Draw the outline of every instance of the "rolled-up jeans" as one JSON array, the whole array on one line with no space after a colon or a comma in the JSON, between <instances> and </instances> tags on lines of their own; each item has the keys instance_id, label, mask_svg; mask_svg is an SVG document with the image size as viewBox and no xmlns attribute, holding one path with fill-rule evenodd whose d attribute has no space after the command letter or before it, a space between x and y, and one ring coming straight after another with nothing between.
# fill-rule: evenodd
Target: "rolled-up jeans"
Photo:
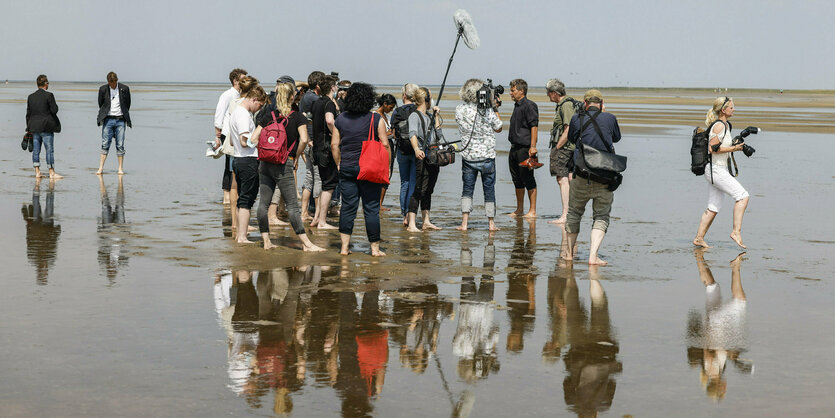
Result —
<instances>
[{"instance_id":1,"label":"rolled-up jeans","mask_svg":"<svg viewBox=\"0 0 835 418\"><path fill-rule=\"evenodd\" d=\"M589 200L593 200L593 224L592 229L597 229L606 232L609 224L609 217L613 202L613 192L609 190L607 185L579 177L574 177L570 182L568 209L565 226L566 232L572 234L579 233L581 219Z\"/></svg>"},{"instance_id":2,"label":"rolled-up jeans","mask_svg":"<svg viewBox=\"0 0 835 418\"><path fill-rule=\"evenodd\" d=\"M400 199L401 215L404 216L408 213L408 207L412 196L415 190L416 180L416 157L413 155L406 155L398 150L397 153L397 160L399 169L400 183Z\"/></svg>"},{"instance_id":3,"label":"rolled-up jeans","mask_svg":"<svg viewBox=\"0 0 835 418\"><path fill-rule=\"evenodd\" d=\"M119 117L106 117L102 127L102 134L101 153L104 155L108 155L111 144L111 140L115 139L115 141L117 156L125 156L125 150L124 144L125 138L125 120Z\"/></svg>"},{"instance_id":4,"label":"rolled-up jeans","mask_svg":"<svg viewBox=\"0 0 835 418\"><path fill-rule=\"evenodd\" d=\"M367 181L357 179L360 168L356 165L349 167L343 165L339 174L339 180L342 191L342 205L339 218L339 233L352 235L354 224L360 200L362 203L367 235L370 243L380 242L380 218L379 214L382 185Z\"/></svg>"},{"instance_id":5,"label":"rolled-up jeans","mask_svg":"<svg viewBox=\"0 0 835 418\"><path fill-rule=\"evenodd\" d=\"M40 167L40 157L41 145L42 143L46 151L46 159L48 168L54 168L54 133L32 133L33 139L33 146L32 159L34 167Z\"/></svg>"},{"instance_id":6,"label":"rolled-up jeans","mask_svg":"<svg viewBox=\"0 0 835 418\"><path fill-rule=\"evenodd\" d=\"M462 203L462 213L471 213L473 206L473 196L476 182L479 172L481 174L485 205L486 214L488 218L494 218L496 213L495 194L495 187L496 173L495 158L491 158L477 161L462 160L462 175L463 187L461 205Z\"/></svg>"},{"instance_id":7,"label":"rolled-up jeans","mask_svg":"<svg viewBox=\"0 0 835 418\"><path fill-rule=\"evenodd\" d=\"M306 233L301 217L299 205L295 189L294 172L294 161L291 157L283 164L273 164L261 161L259 167L260 197L257 214L259 229L261 233L269 233L269 227L268 212L274 193L279 192L284 196L286 208L292 228L297 235Z\"/></svg>"}]
</instances>

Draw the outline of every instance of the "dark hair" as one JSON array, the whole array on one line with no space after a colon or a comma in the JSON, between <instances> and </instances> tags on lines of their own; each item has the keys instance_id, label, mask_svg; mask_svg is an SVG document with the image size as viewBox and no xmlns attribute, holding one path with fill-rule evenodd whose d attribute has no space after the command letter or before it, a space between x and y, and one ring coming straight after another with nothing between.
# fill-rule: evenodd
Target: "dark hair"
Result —
<instances>
[{"instance_id":1,"label":"dark hair","mask_svg":"<svg viewBox=\"0 0 835 418\"><path fill-rule=\"evenodd\" d=\"M509 82L511 87L515 87L517 90L521 90L526 96L528 91L528 86L527 82L523 79L515 79Z\"/></svg>"},{"instance_id":2,"label":"dark hair","mask_svg":"<svg viewBox=\"0 0 835 418\"><path fill-rule=\"evenodd\" d=\"M111 71L107 74L106 79L108 83L115 82L119 81L118 80L118 77L116 73Z\"/></svg>"},{"instance_id":3,"label":"dark hair","mask_svg":"<svg viewBox=\"0 0 835 418\"><path fill-rule=\"evenodd\" d=\"M395 97L391 94L386 93L381 95L377 98L377 102L378 106L389 105L397 106L397 102Z\"/></svg>"},{"instance_id":4,"label":"dark hair","mask_svg":"<svg viewBox=\"0 0 835 418\"><path fill-rule=\"evenodd\" d=\"M42 74L38 76L36 80L37 87L42 87L49 83L47 76L43 74Z\"/></svg>"},{"instance_id":5,"label":"dark hair","mask_svg":"<svg viewBox=\"0 0 835 418\"><path fill-rule=\"evenodd\" d=\"M314 71L309 74L308 79L307 77L309 89L314 90L319 85L321 81L325 74L321 71Z\"/></svg>"},{"instance_id":6,"label":"dark hair","mask_svg":"<svg viewBox=\"0 0 835 418\"><path fill-rule=\"evenodd\" d=\"M336 77L329 75L323 75L319 81L320 95L328 95L338 80Z\"/></svg>"},{"instance_id":7,"label":"dark hair","mask_svg":"<svg viewBox=\"0 0 835 418\"><path fill-rule=\"evenodd\" d=\"M230 83L234 84L235 81L239 79L241 75L246 75L248 74L246 70L238 68L235 68L230 72L229 77Z\"/></svg>"},{"instance_id":8,"label":"dark hair","mask_svg":"<svg viewBox=\"0 0 835 418\"><path fill-rule=\"evenodd\" d=\"M344 98L346 111L356 113L366 113L370 111L374 105L376 93L374 87L369 84L361 82L357 82L352 84L348 89Z\"/></svg>"}]
</instances>

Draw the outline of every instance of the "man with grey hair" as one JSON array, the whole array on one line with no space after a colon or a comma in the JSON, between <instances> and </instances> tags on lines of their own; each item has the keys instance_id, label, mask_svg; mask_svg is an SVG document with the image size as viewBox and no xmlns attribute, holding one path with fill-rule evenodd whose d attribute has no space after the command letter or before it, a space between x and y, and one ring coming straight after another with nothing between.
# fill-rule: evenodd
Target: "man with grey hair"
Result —
<instances>
[{"instance_id":1,"label":"man with grey hair","mask_svg":"<svg viewBox=\"0 0 835 418\"><path fill-rule=\"evenodd\" d=\"M461 231L467 231L469 215L472 210L474 189L477 176L481 173L486 212L490 231L498 230L494 221L496 211L495 192L496 169L495 164L495 134L502 131L502 122L499 116L498 107L501 103L497 98L496 103L489 103L492 108L478 107L477 102L477 96L484 83L481 79L470 79L462 87L459 93L461 98L464 102L456 107L455 116L462 142L462 170L463 188L461 201L462 213L462 223L457 229Z\"/></svg>"},{"instance_id":2,"label":"man with grey hair","mask_svg":"<svg viewBox=\"0 0 835 418\"><path fill-rule=\"evenodd\" d=\"M567 217L570 183L572 177L574 144L568 140L569 130L569 123L575 112L574 99L567 96L564 83L557 79L550 79L546 84L547 95L551 102L557 103L554 120L551 130L551 135L549 144L550 150L550 173L557 178L562 204L562 211L560 217L548 222L554 224L564 224Z\"/></svg>"}]
</instances>

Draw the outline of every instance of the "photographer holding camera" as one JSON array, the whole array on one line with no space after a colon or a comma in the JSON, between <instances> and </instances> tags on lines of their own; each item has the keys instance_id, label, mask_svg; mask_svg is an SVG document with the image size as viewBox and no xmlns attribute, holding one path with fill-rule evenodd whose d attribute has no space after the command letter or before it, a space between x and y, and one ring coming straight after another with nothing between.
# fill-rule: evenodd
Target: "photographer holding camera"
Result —
<instances>
[{"instance_id":1,"label":"photographer holding camera","mask_svg":"<svg viewBox=\"0 0 835 418\"><path fill-rule=\"evenodd\" d=\"M502 132L502 123L497 110L501 103L497 95L504 91L502 86L493 87L490 81L486 84L482 80L473 78L464 83L459 93L464 102L456 107L455 115L463 145L461 152L463 189L461 201L462 215L462 223L457 229L461 231L467 231L469 215L472 210L475 183L479 173L481 173L485 204L485 209L489 224L489 231L498 231L494 221L496 211L495 194L496 169L495 162L495 133Z\"/></svg>"},{"instance_id":2,"label":"photographer holding camera","mask_svg":"<svg viewBox=\"0 0 835 418\"><path fill-rule=\"evenodd\" d=\"M753 149L742 143L742 138L748 134L758 132L757 128L750 127L745 129L741 135L734 139L730 135L731 127L728 119L734 115L734 101L728 97L720 97L714 100L712 108L708 111L705 123L709 131L709 141L708 150L710 154L710 162L707 169L711 173L704 176L708 183L709 195L707 208L702 215L697 234L693 241L694 245L706 248L711 247L703 240L722 204L723 193L733 197L735 201L733 216L733 228L730 237L742 248L746 248L742 241L741 230L742 220L749 201L749 194L731 173L732 152L745 150L746 156L754 153Z\"/></svg>"}]
</instances>

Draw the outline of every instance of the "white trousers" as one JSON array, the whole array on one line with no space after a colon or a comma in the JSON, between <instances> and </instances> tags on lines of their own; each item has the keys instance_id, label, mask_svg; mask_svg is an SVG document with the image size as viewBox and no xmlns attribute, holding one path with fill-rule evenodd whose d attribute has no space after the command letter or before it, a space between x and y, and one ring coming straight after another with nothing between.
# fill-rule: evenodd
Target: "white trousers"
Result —
<instances>
[{"instance_id":1,"label":"white trousers","mask_svg":"<svg viewBox=\"0 0 835 418\"><path fill-rule=\"evenodd\" d=\"M707 209L713 212L718 213L721 208L724 195L728 195L737 201L747 198L749 194L739 182L736 178L732 176L728 170L727 166L714 166L710 163L708 167L712 172L712 178L713 182L711 185L711 175L710 171L705 173L704 177L708 184L709 192Z\"/></svg>"}]
</instances>

